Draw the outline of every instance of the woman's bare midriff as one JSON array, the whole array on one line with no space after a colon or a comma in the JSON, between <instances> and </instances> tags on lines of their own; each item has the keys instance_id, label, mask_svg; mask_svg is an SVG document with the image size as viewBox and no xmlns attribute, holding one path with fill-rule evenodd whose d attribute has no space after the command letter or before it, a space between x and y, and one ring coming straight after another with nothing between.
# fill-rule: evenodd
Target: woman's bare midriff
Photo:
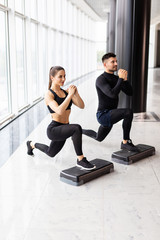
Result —
<instances>
[{"instance_id":1,"label":"woman's bare midriff","mask_svg":"<svg viewBox=\"0 0 160 240\"><path fill-rule=\"evenodd\" d=\"M60 115L56 113L52 113L51 115L52 119L53 120L60 123L67 124L69 123L69 117L71 110L69 109L65 111L64 114Z\"/></svg>"}]
</instances>

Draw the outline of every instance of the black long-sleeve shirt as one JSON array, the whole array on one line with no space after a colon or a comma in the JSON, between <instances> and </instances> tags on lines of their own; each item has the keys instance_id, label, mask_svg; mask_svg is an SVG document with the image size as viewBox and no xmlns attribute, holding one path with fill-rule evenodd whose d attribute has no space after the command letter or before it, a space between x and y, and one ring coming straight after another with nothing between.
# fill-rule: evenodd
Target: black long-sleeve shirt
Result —
<instances>
[{"instance_id":1,"label":"black long-sleeve shirt","mask_svg":"<svg viewBox=\"0 0 160 240\"><path fill-rule=\"evenodd\" d=\"M116 109L118 105L119 98L118 94L119 96L120 91L122 91L126 94L130 96L132 96L132 87L129 82L130 81L123 81L123 79L113 74L110 74L106 72L105 72L99 76L96 81L96 88L98 96L99 103L98 106L98 110L96 111L102 111L106 109L112 110L110 109Z\"/></svg>"}]
</instances>

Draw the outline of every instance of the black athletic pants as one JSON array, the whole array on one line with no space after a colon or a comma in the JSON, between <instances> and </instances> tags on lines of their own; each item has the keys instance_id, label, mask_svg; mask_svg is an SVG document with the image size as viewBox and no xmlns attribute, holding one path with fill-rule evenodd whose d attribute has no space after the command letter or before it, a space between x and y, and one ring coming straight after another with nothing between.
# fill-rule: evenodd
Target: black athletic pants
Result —
<instances>
[{"instance_id":1,"label":"black athletic pants","mask_svg":"<svg viewBox=\"0 0 160 240\"><path fill-rule=\"evenodd\" d=\"M40 150L45 153L51 157L53 157L61 150L64 145L67 138L72 137L73 142L74 146L77 156L83 155L82 150L82 129L80 125L76 124L64 124L54 121L52 121L49 125L47 129L47 135L50 140L52 140L50 144L50 146L44 145L46 144L36 143L34 147Z\"/></svg>"},{"instance_id":2,"label":"black athletic pants","mask_svg":"<svg viewBox=\"0 0 160 240\"><path fill-rule=\"evenodd\" d=\"M101 124L99 128L97 134L96 132L92 130L88 130L84 129L82 130L83 134L84 134L95 139L95 140L100 141L100 142L104 140L107 135L108 135L112 128L113 124L117 123L118 122L123 119L122 127L123 129L123 139L125 140L129 140L130 138L130 133L132 122L133 116L133 112L131 109L125 108L127 109L115 109L111 110L105 114L108 114L107 119L106 117L107 121L109 117L110 126L105 126Z\"/></svg>"}]
</instances>

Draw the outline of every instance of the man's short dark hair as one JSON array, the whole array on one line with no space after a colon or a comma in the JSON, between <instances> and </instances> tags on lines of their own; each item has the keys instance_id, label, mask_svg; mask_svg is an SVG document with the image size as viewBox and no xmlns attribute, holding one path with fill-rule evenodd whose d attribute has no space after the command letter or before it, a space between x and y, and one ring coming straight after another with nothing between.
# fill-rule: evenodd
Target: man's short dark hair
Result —
<instances>
[{"instance_id":1,"label":"man's short dark hair","mask_svg":"<svg viewBox=\"0 0 160 240\"><path fill-rule=\"evenodd\" d=\"M103 62L107 59L108 59L112 57L116 57L117 56L113 53L106 53L102 58L102 62Z\"/></svg>"}]
</instances>

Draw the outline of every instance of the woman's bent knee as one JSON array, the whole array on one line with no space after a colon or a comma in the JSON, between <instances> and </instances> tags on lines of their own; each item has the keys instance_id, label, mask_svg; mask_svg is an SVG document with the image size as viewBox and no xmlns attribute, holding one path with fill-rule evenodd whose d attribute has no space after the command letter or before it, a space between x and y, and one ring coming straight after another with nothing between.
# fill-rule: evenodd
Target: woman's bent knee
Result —
<instances>
[{"instance_id":1,"label":"woman's bent knee","mask_svg":"<svg viewBox=\"0 0 160 240\"><path fill-rule=\"evenodd\" d=\"M74 127L75 131L80 133L81 135L82 133L82 127L78 124L74 124Z\"/></svg>"}]
</instances>

